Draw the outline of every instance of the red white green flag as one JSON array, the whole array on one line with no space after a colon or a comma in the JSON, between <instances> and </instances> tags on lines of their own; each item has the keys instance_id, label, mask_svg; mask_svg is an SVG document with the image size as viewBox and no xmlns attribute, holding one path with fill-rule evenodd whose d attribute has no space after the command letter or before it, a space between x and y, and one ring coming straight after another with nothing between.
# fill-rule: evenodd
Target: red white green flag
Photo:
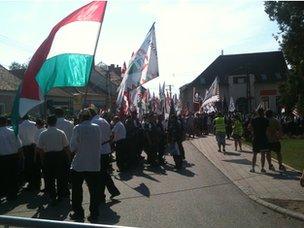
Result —
<instances>
[{"instance_id":1,"label":"red white green flag","mask_svg":"<svg viewBox=\"0 0 304 228\"><path fill-rule=\"evenodd\" d=\"M49 35L39 47L33 56L25 73L23 81L15 98L12 116L13 125L15 132L17 132L19 118L24 116L32 109L44 101L44 97L52 88L59 87L77 87L84 86L88 83L89 77L94 60L94 57L102 23L104 17L107 1L94 1L78 9L59 22L51 31Z\"/></svg>"}]
</instances>

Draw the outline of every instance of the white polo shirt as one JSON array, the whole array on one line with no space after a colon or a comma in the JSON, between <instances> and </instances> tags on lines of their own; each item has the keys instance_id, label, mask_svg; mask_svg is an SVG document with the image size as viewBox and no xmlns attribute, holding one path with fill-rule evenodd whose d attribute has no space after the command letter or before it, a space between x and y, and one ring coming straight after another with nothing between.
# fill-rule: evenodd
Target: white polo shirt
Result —
<instances>
[{"instance_id":1,"label":"white polo shirt","mask_svg":"<svg viewBox=\"0 0 304 228\"><path fill-rule=\"evenodd\" d=\"M19 125L19 136L21 140L22 144L22 146L26 146L30 145L34 143L34 137L37 129L36 124L35 122L29 120L25 120L20 124Z\"/></svg>"},{"instance_id":2,"label":"white polo shirt","mask_svg":"<svg viewBox=\"0 0 304 228\"><path fill-rule=\"evenodd\" d=\"M48 129L42 132L41 133L39 138L37 147L41 149L45 152L61 151L66 147L69 145L67 138L65 134L62 130L60 130L55 127L49 127Z\"/></svg>"},{"instance_id":3,"label":"white polo shirt","mask_svg":"<svg viewBox=\"0 0 304 228\"><path fill-rule=\"evenodd\" d=\"M71 121L69 121L64 118L58 118L56 123L56 127L61 130L65 133L69 142L70 142L72 136L74 125Z\"/></svg>"},{"instance_id":4,"label":"white polo shirt","mask_svg":"<svg viewBox=\"0 0 304 228\"><path fill-rule=\"evenodd\" d=\"M114 133L114 137L113 141L116 142L118 141L126 138L126 130L124 124L120 121L118 121L115 125L112 130L113 135Z\"/></svg>"},{"instance_id":5,"label":"white polo shirt","mask_svg":"<svg viewBox=\"0 0 304 228\"><path fill-rule=\"evenodd\" d=\"M112 133L111 130L110 124L103 118L98 115L97 115L92 118L91 122L98 125L100 127L101 135L101 144L102 142L101 149L101 154L107 154L111 153L111 150L110 143L104 143L108 141L109 141Z\"/></svg>"},{"instance_id":6,"label":"white polo shirt","mask_svg":"<svg viewBox=\"0 0 304 228\"><path fill-rule=\"evenodd\" d=\"M0 127L0 156L7 155L9 155L17 153L19 148L21 148L21 141L18 135L17 138L14 133L13 129L12 129L8 127Z\"/></svg>"},{"instance_id":7,"label":"white polo shirt","mask_svg":"<svg viewBox=\"0 0 304 228\"><path fill-rule=\"evenodd\" d=\"M41 133L47 129L44 127L42 128L37 129L39 128L37 128L34 138L34 141L36 145L38 145L39 139Z\"/></svg>"},{"instance_id":8,"label":"white polo shirt","mask_svg":"<svg viewBox=\"0 0 304 228\"><path fill-rule=\"evenodd\" d=\"M91 172L95 172L100 171L100 160L101 142L101 138L102 138L99 126L87 120L79 124L74 127L73 133L70 144L71 151L76 153L71 164L71 169L72 169L78 172L84 172L86 171Z\"/></svg>"}]
</instances>

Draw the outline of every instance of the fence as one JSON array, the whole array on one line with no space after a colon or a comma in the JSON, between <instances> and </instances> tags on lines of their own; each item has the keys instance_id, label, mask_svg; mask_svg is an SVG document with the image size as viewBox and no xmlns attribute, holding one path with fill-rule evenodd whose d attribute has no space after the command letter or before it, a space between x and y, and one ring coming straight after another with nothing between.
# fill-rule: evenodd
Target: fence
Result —
<instances>
[{"instance_id":1,"label":"fence","mask_svg":"<svg viewBox=\"0 0 304 228\"><path fill-rule=\"evenodd\" d=\"M11 227L9 226L18 227L34 227L41 228L39 227L48 228L52 228L65 227L70 228L68 227L81 228L87 227L110 228L129 228L131 227L121 226L110 225L98 224L80 223L76 222L60 221L55 220L39 219L21 217L9 216L4 216L0 215L0 225L2 225L6 228Z\"/></svg>"}]
</instances>

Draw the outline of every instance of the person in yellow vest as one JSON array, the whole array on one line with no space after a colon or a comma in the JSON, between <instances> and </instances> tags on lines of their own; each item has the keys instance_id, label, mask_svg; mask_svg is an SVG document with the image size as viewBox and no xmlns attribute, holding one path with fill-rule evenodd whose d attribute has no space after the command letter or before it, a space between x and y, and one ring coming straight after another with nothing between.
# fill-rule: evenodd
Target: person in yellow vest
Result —
<instances>
[{"instance_id":1,"label":"person in yellow vest","mask_svg":"<svg viewBox=\"0 0 304 228\"><path fill-rule=\"evenodd\" d=\"M232 136L234 138L235 148L236 152L237 150L237 149L238 144L241 152L242 150L242 142L241 138L242 140L243 131L243 127L240 116L238 115L236 115L235 120L233 125L233 129Z\"/></svg>"},{"instance_id":2,"label":"person in yellow vest","mask_svg":"<svg viewBox=\"0 0 304 228\"><path fill-rule=\"evenodd\" d=\"M223 116L222 113L219 112L214 120L215 132L216 139L218 144L218 152L221 152L221 146L222 146L224 154L225 154L225 140L226 134L225 125L225 121Z\"/></svg>"}]
</instances>

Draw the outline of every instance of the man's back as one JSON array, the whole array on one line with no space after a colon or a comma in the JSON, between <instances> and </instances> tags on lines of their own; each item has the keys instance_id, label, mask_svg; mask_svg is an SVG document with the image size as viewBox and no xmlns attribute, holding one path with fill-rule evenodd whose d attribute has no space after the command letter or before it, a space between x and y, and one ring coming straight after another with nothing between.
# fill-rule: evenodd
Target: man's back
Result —
<instances>
[{"instance_id":1,"label":"man's back","mask_svg":"<svg viewBox=\"0 0 304 228\"><path fill-rule=\"evenodd\" d=\"M264 117L257 117L253 119L252 120L251 124L253 131L253 137L256 139L260 139L267 138L266 133L267 128L269 125L269 121Z\"/></svg>"},{"instance_id":2,"label":"man's back","mask_svg":"<svg viewBox=\"0 0 304 228\"><path fill-rule=\"evenodd\" d=\"M75 156L72 162L71 168L78 172L87 171L91 171L95 172L100 170L100 162L101 140L102 140L101 135L100 128L98 125L94 124L87 120L76 126L73 131L73 135L71 140L71 144L70 144L72 152L76 152Z\"/></svg>"},{"instance_id":3,"label":"man's back","mask_svg":"<svg viewBox=\"0 0 304 228\"><path fill-rule=\"evenodd\" d=\"M21 140L22 144L22 146L26 146L30 145L34 143L34 137L37 129L36 124L35 122L28 120L24 120L19 126L19 136Z\"/></svg>"},{"instance_id":4,"label":"man's back","mask_svg":"<svg viewBox=\"0 0 304 228\"><path fill-rule=\"evenodd\" d=\"M61 130L65 133L69 142L70 142L72 136L74 125L73 123L69 121L64 118L63 119L62 117L57 119L56 127Z\"/></svg>"},{"instance_id":5,"label":"man's back","mask_svg":"<svg viewBox=\"0 0 304 228\"><path fill-rule=\"evenodd\" d=\"M267 135L269 142L276 142L280 141L281 130L281 126L280 122L276 119L274 118L270 118L269 121L269 126L267 131Z\"/></svg>"}]
</instances>

